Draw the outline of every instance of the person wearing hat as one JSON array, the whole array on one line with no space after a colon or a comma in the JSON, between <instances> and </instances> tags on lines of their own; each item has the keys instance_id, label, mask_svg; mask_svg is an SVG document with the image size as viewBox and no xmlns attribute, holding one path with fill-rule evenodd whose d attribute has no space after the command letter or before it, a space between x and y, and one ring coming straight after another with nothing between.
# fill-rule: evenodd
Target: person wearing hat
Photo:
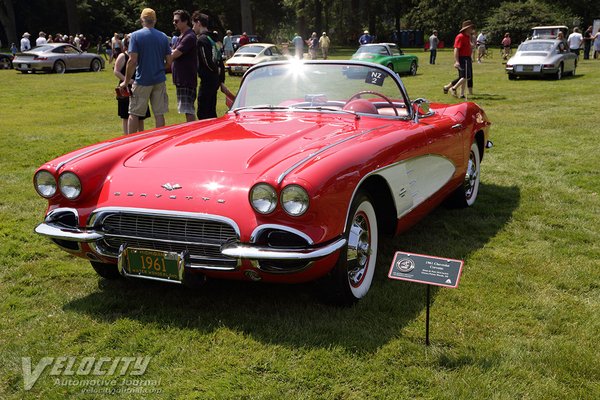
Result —
<instances>
[{"instance_id":1,"label":"person wearing hat","mask_svg":"<svg viewBox=\"0 0 600 400\"><path fill-rule=\"evenodd\" d=\"M234 53L234 51L232 39L232 32L231 30L227 30L225 35L223 39L223 47L226 60L232 57Z\"/></svg>"},{"instance_id":2,"label":"person wearing hat","mask_svg":"<svg viewBox=\"0 0 600 400\"><path fill-rule=\"evenodd\" d=\"M443 87L444 93L448 93L449 90L454 96L463 98L465 94L464 90L466 85L468 89L468 94L471 95L473 86L472 53L471 36L474 30L475 26L469 19L463 22L459 33L456 37L454 43L454 66L458 71L458 78ZM456 93L460 88L460 96Z\"/></svg>"},{"instance_id":3,"label":"person wearing hat","mask_svg":"<svg viewBox=\"0 0 600 400\"><path fill-rule=\"evenodd\" d=\"M31 49L31 44L29 39L30 35L28 32L25 32L22 36L22 38L20 42L20 51L23 52L27 51Z\"/></svg>"},{"instance_id":4,"label":"person wearing hat","mask_svg":"<svg viewBox=\"0 0 600 400\"><path fill-rule=\"evenodd\" d=\"M372 42L372 36L370 35L368 30L366 30L363 32L363 36L362 34L359 39L359 43L360 45L367 44Z\"/></svg>"},{"instance_id":5,"label":"person wearing hat","mask_svg":"<svg viewBox=\"0 0 600 400\"><path fill-rule=\"evenodd\" d=\"M135 74L135 79L132 86L129 108L128 133L134 133L139 131L139 118L146 115L147 105L150 100L155 119L155 127L161 127L165 125L165 115L168 111L168 97L166 89L166 70L171 68L171 50L169 40L166 34L155 29L156 15L154 9L146 8L142 11L140 19L143 28L131 33L129 47L129 58L126 69L125 78L120 85L122 92L127 91L128 84Z\"/></svg>"},{"instance_id":6,"label":"person wearing hat","mask_svg":"<svg viewBox=\"0 0 600 400\"><path fill-rule=\"evenodd\" d=\"M323 32L321 37L319 39L319 45L321 48L324 61L328 58L330 43L330 38L328 37L326 32Z\"/></svg>"},{"instance_id":7,"label":"person wearing hat","mask_svg":"<svg viewBox=\"0 0 600 400\"><path fill-rule=\"evenodd\" d=\"M36 46L40 46L47 43L46 34L42 31L40 31L39 34L38 38L36 40Z\"/></svg>"}]
</instances>

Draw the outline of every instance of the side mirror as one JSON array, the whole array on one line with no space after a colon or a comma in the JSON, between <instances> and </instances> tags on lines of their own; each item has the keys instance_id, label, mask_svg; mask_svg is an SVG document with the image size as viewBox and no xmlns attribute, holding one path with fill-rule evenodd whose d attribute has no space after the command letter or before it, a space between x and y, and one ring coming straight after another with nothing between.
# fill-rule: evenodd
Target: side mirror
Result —
<instances>
[{"instance_id":1,"label":"side mirror","mask_svg":"<svg viewBox=\"0 0 600 400\"><path fill-rule=\"evenodd\" d=\"M432 111L431 110L429 101L423 98L418 98L412 102L413 118L414 122L418 122L421 117L426 117L432 115Z\"/></svg>"}]
</instances>

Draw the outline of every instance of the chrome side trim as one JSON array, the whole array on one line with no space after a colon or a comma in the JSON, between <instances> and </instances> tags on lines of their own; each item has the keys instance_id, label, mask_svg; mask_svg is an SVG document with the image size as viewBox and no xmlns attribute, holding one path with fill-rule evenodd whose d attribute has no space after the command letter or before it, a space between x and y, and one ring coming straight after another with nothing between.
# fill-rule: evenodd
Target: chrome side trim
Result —
<instances>
[{"instance_id":1,"label":"chrome side trim","mask_svg":"<svg viewBox=\"0 0 600 400\"><path fill-rule=\"evenodd\" d=\"M276 249L260 246L254 246L247 244L233 242L224 244L221 248L221 253L227 256L235 258L267 260L314 260L325 257L342 248L347 242L346 238L341 238L336 241L326 246L319 248L295 249Z\"/></svg>"},{"instance_id":2,"label":"chrome side trim","mask_svg":"<svg viewBox=\"0 0 600 400\"><path fill-rule=\"evenodd\" d=\"M286 170L279 176L277 180L277 184L281 184L287 175L300 166L306 163L320 154L334 147L361 136L371 132L375 130L386 128L392 125L384 125L379 127L369 129L358 133L347 138L345 138L337 142L331 144L315 152L311 153L303 159L297 162L290 167Z\"/></svg>"},{"instance_id":3,"label":"chrome side trim","mask_svg":"<svg viewBox=\"0 0 600 400\"><path fill-rule=\"evenodd\" d=\"M255 243L257 238L262 231L269 229L280 230L292 233L297 235L301 237L306 240L309 245L313 245L314 241L307 235L299 230L282 225L274 224L265 224L259 226L255 228L251 234L250 239L250 243Z\"/></svg>"}]
</instances>

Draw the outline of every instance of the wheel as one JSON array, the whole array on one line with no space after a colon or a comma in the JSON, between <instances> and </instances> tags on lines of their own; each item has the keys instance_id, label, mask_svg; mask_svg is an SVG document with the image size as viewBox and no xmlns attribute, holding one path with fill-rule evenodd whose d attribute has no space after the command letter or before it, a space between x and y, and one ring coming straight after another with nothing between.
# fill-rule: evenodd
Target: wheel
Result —
<instances>
[{"instance_id":1,"label":"wheel","mask_svg":"<svg viewBox=\"0 0 600 400\"><path fill-rule=\"evenodd\" d=\"M480 153L478 145L474 142L471 146L467 167L463 182L460 187L453 192L449 199L449 205L458 208L465 208L471 206L475 203L478 193L480 181Z\"/></svg>"},{"instance_id":2,"label":"wheel","mask_svg":"<svg viewBox=\"0 0 600 400\"><path fill-rule=\"evenodd\" d=\"M346 104L350 103L352 100L356 99L361 98L362 95L369 94L374 95L380 97L390 104L390 105L394 111L396 116L398 116L399 115L395 105L394 104L388 97L380 93L374 91L364 90L365 91L360 91L351 96L347 101Z\"/></svg>"},{"instance_id":3,"label":"wheel","mask_svg":"<svg viewBox=\"0 0 600 400\"><path fill-rule=\"evenodd\" d=\"M353 200L350 209L349 218L346 225L345 234L348 243L341 252L338 260L332 271L320 283L321 297L325 302L344 306L353 305L360 299L366 296L371 286L376 266L378 241L378 224L376 214L370 198L366 193L359 191Z\"/></svg>"},{"instance_id":4,"label":"wheel","mask_svg":"<svg viewBox=\"0 0 600 400\"><path fill-rule=\"evenodd\" d=\"M388 68L392 71L394 71L394 68L392 63L388 63L386 67Z\"/></svg>"},{"instance_id":5,"label":"wheel","mask_svg":"<svg viewBox=\"0 0 600 400\"><path fill-rule=\"evenodd\" d=\"M59 60L57 61L56 61L53 67L53 71L58 74L62 74L65 72L66 68L65 64L63 61Z\"/></svg>"},{"instance_id":6,"label":"wheel","mask_svg":"<svg viewBox=\"0 0 600 400\"><path fill-rule=\"evenodd\" d=\"M555 75L555 79L558 80L560 80L562 78L563 72L563 64L561 63Z\"/></svg>"},{"instance_id":7,"label":"wheel","mask_svg":"<svg viewBox=\"0 0 600 400\"><path fill-rule=\"evenodd\" d=\"M516 80L516 76L512 74L508 74L508 79L511 80Z\"/></svg>"},{"instance_id":8,"label":"wheel","mask_svg":"<svg viewBox=\"0 0 600 400\"><path fill-rule=\"evenodd\" d=\"M409 73L411 76L415 76L417 73L417 66L416 62L413 61L411 64L410 68Z\"/></svg>"},{"instance_id":9,"label":"wheel","mask_svg":"<svg viewBox=\"0 0 600 400\"><path fill-rule=\"evenodd\" d=\"M93 59L90 66L90 70L94 72L98 72L101 70L102 66L101 61L98 59Z\"/></svg>"},{"instance_id":10,"label":"wheel","mask_svg":"<svg viewBox=\"0 0 600 400\"><path fill-rule=\"evenodd\" d=\"M115 264L110 264L92 261L90 261L92 266L98 275L106 279L112 280L122 278L118 270L118 266Z\"/></svg>"},{"instance_id":11,"label":"wheel","mask_svg":"<svg viewBox=\"0 0 600 400\"><path fill-rule=\"evenodd\" d=\"M10 59L8 58L3 58L1 59L0 60L0 69L12 69L12 63Z\"/></svg>"}]
</instances>

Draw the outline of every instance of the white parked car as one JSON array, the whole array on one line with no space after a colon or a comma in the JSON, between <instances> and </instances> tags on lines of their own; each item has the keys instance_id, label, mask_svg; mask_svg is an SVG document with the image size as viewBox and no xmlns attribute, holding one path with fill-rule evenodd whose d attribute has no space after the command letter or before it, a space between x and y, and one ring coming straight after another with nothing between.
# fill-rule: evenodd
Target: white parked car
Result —
<instances>
[{"instance_id":1,"label":"white parked car","mask_svg":"<svg viewBox=\"0 0 600 400\"><path fill-rule=\"evenodd\" d=\"M276 45L267 43L250 43L239 48L232 57L225 62L225 66L228 71L229 75L242 75L251 67L259 63L270 61L276 61L289 59L287 58Z\"/></svg>"}]
</instances>

